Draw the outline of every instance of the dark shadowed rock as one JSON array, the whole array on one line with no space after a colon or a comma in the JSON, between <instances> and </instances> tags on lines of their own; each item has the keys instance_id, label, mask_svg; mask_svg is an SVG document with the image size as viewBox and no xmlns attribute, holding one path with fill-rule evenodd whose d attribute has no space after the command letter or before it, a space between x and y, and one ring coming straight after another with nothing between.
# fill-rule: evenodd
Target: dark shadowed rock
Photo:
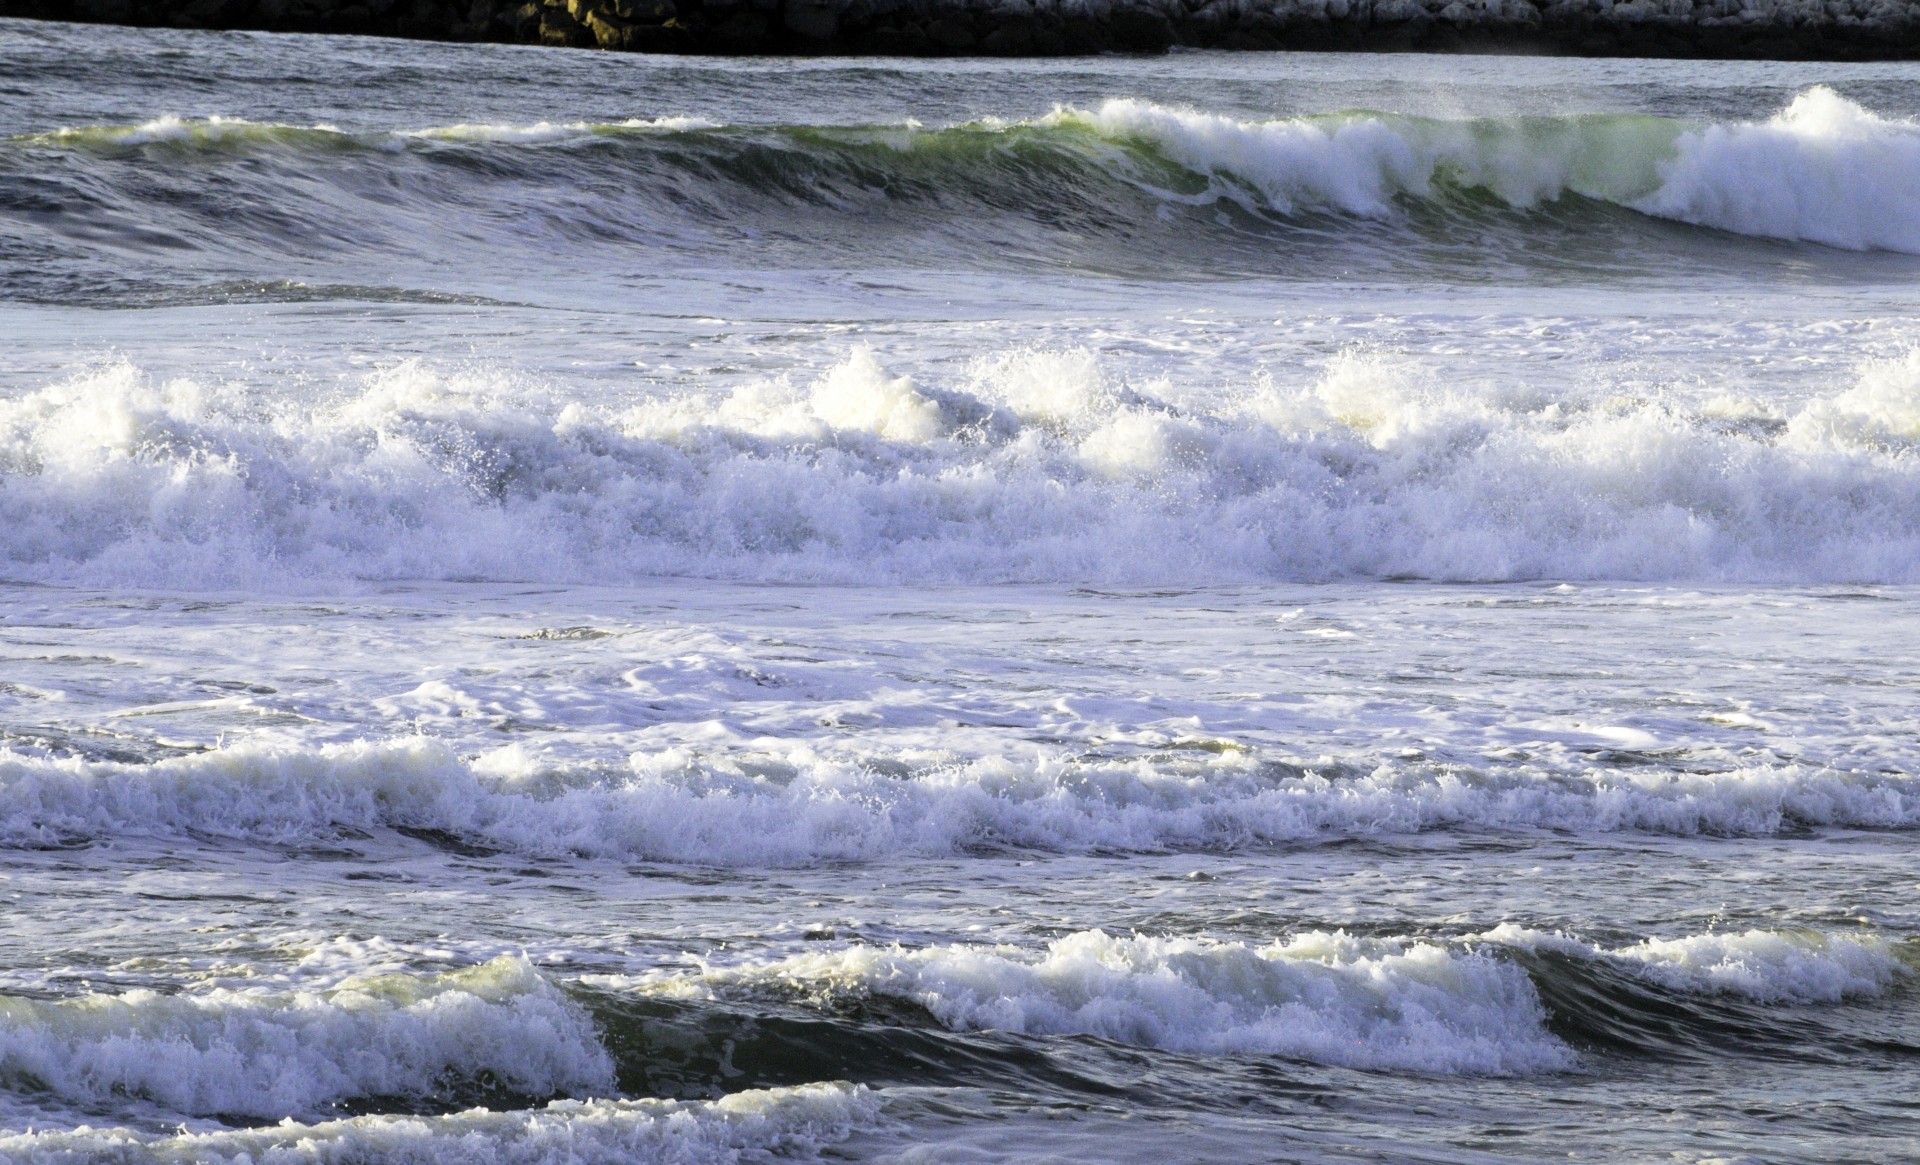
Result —
<instances>
[{"instance_id":1,"label":"dark shadowed rock","mask_svg":"<svg viewBox=\"0 0 1920 1165\"><path fill-rule=\"evenodd\" d=\"M440 39L485 40L643 52L1054 55L1110 52L1157 53L1176 45L1249 50L1481 51L1672 57L1863 60L1920 59L1920 0L0 0L0 16L160 26L366 33Z\"/></svg>"},{"instance_id":2,"label":"dark shadowed rock","mask_svg":"<svg viewBox=\"0 0 1920 1165\"><path fill-rule=\"evenodd\" d=\"M1173 27L1167 17L1158 11L1136 7L1116 7L1109 21L1109 37L1113 48L1119 51L1137 53L1163 53L1175 43Z\"/></svg>"},{"instance_id":3,"label":"dark shadowed rock","mask_svg":"<svg viewBox=\"0 0 1920 1165\"><path fill-rule=\"evenodd\" d=\"M558 47L584 47L595 43L591 30L564 7L550 6L543 9L540 20L539 35L541 43Z\"/></svg>"}]
</instances>

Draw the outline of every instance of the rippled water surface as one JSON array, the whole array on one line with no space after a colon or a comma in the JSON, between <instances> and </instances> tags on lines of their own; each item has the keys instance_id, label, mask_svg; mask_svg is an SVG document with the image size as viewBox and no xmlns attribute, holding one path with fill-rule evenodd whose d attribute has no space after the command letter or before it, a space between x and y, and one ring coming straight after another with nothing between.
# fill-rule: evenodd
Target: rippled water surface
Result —
<instances>
[{"instance_id":1,"label":"rippled water surface","mask_svg":"<svg viewBox=\"0 0 1920 1165\"><path fill-rule=\"evenodd\" d=\"M0 1159L27 1161L1910 1161L1918 1144L1920 720L1920 90L1917 66L1202 54L1060 62L699 61L504 47L0 24L0 904Z\"/></svg>"}]
</instances>

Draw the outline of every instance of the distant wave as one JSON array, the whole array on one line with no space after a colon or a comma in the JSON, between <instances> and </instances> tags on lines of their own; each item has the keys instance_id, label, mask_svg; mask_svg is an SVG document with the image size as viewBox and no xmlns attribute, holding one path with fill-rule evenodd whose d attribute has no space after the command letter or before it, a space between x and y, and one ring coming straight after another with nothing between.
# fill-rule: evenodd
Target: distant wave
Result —
<instances>
[{"instance_id":1,"label":"distant wave","mask_svg":"<svg viewBox=\"0 0 1920 1165\"><path fill-rule=\"evenodd\" d=\"M716 866L794 865L1017 849L1066 852L1250 847L1346 836L1391 836L1439 829L1764 835L1807 825L1908 828L1920 826L1920 781L1910 775L1845 773L1791 764L1655 776L1644 769L1483 773L1382 764L1375 772L1314 772L1232 757L1203 763L1051 760L1033 765L991 758L898 775L852 761L802 762L776 782L719 757L699 764L684 756L636 754L625 772L545 772L510 753L467 761L439 742L412 740L299 749L244 745L147 765L0 754L0 845L42 847L121 837L221 837L256 843L303 844L375 829L400 829L448 843L535 855L652 860Z\"/></svg>"},{"instance_id":2,"label":"distant wave","mask_svg":"<svg viewBox=\"0 0 1920 1165\"><path fill-rule=\"evenodd\" d=\"M949 221L962 236L1010 213L1034 226L1111 235L1170 209L1231 206L1270 221L1319 216L1406 227L1490 205L1521 214L1506 226L1513 247L1557 225L1525 214L1566 200L1757 237L1920 254L1920 126L1877 116L1824 87L1812 88L1767 122L1707 124L1633 115L1445 119L1367 112L1253 121L1123 99L1027 121L984 121L951 126L723 126L692 118L618 122L348 130L219 119L66 129L0 141L0 163L33 183L24 201L0 198L0 214L57 208L67 221L41 220L37 225L141 248L247 249L268 244L298 254L405 245L411 235L481 234L496 247L518 234L604 246L623 240L656 244L689 228L769 226L778 211L806 207L873 218L902 208ZM212 194L193 175L228 155L272 164L223 172L251 204ZM54 152L88 159L80 178L34 162ZM449 225L446 206L463 205L470 221ZM1186 229L1219 233L1212 216L1199 217Z\"/></svg>"},{"instance_id":3,"label":"distant wave","mask_svg":"<svg viewBox=\"0 0 1920 1165\"><path fill-rule=\"evenodd\" d=\"M894 374L863 348L811 381L772 380L624 406L590 405L482 371L444 372L409 361L371 376L354 396L314 402L176 380L157 384L127 364L110 365L0 403L0 573L43 582L171 586L277 585L315 579L481 579L619 583L654 574L811 581L1205 583L1356 578L1905 581L1920 579L1920 353L1866 364L1827 394L1781 410L1746 400L1503 395L1437 382L1409 361L1347 353L1298 388L1256 381L1191 406L1113 382L1085 351L1014 351L987 357L942 387Z\"/></svg>"}]
</instances>

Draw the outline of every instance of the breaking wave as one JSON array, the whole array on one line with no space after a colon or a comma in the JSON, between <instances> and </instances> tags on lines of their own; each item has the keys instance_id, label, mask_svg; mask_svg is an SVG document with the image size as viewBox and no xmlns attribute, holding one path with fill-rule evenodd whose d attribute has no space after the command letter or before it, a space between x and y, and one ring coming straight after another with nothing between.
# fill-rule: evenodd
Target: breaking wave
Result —
<instances>
[{"instance_id":1,"label":"breaking wave","mask_svg":"<svg viewBox=\"0 0 1920 1165\"><path fill-rule=\"evenodd\" d=\"M1508 1074L1557 1070L1573 1066L1572 1053L1546 1033L1539 1005L1523 972L1515 966L1429 944L1363 940L1319 932L1263 946L1144 936L1116 937L1092 930L1056 940L1040 953L1009 947L951 946L913 950L859 946L744 968L711 970L699 976L664 975L642 980L635 989L681 997L774 987L810 995L877 992L914 1001L949 1028L1002 1030L1030 1034L1088 1034L1130 1044L1190 1052L1275 1054L1339 1066L1443 1073Z\"/></svg>"},{"instance_id":2,"label":"breaking wave","mask_svg":"<svg viewBox=\"0 0 1920 1165\"><path fill-rule=\"evenodd\" d=\"M1847 999L1879 997L1914 972L1893 946L1876 936L1846 937L1805 930L1759 930L1704 934L1668 940L1649 939L1637 944L1610 948L1507 924L1478 937L1519 949L1551 951L1583 960L1607 962L1666 988L1686 992L1731 995L1761 1003L1836 1003Z\"/></svg>"},{"instance_id":3,"label":"breaking wave","mask_svg":"<svg viewBox=\"0 0 1920 1165\"><path fill-rule=\"evenodd\" d=\"M124 1097L143 1100L178 1114L275 1119L323 1112L343 1102L372 1098L417 1101L490 1091L540 1099L571 1093L609 1091L614 1069L588 1018L521 958L504 957L478 967L437 976L391 974L352 980L326 991L215 990L171 995L142 990L51 1000L0 996L0 1084L86 1106Z\"/></svg>"},{"instance_id":4,"label":"breaking wave","mask_svg":"<svg viewBox=\"0 0 1920 1165\"><path fill-rule=\"evenodd\" d=\"M1390 763L1369 772L1318 772L1233 756L1206 763L988 759L911 771L800 754L775 763L682 753L636 754L625 771L541 771L511 749L468 761L437 741L415 740L298 750L248 744L147 765L0 754L0 844L47 847L121 836L201 836L295 845L375 829L415 830L477 846L524 854L653 860L719 866L789 865L1017 849L1066 852L1246 847L1346 836L1389 836L1439 829L1766 835L1808 824L1908 828L1920 824L1920 785L1905 775L1846 773L1788 765L1710 773L1663 772L1649 768L1476 772Z\"/></svg>"},{"instance_id":5,"label":"breaking wave","mask_svg":"<svg viewBox=\"0 0 1920 1165\"><path fill-rule=\"evenodd\" d=\"M360 129L166 118L139 125L73 128L0 140L0 259L14 259L21 295L61 302L141 302L213 271L264 289L293 275L322 283L365 283L365 257L387 272L408 256L421 279L465 281L458 291L489 292L503 270L519 292L626 252L656 263L734 253L757 267L782 264L1015 266L1216 279L1239 273L1397 271L1479 280L1490 265L1590 274L1613 271L1672 282L1674 246L1693 247L1705 263L1743 262L1738 236L1920 255L1920 127L1874 114L1827 88L1812 88L1765 122L1703 124L1628 114L1447 120L1367 111L1256 121L1120 98L1027 121L988 120L949 126L717 125L697 119Z\"/></svg>"},{"instance_id":6,"label":"breaking wave","mask_svg":"<svg viewBox=\"0 0 1920 1165\"><path fill-rule=\"evenodd\" d=\"M1078 932L1037 949L965 943L921 948L859 945L753 963L593 979L596 985L655 998L745 1003L757 998L786 998L828 1008L878 996L911 1003L946 1030L999 1030L1030 1035L1093 1035L1123 1044L1213 1055L1276 1055L1342 1067L1444 1074L1505 1075L1563 1071L1577 1067L1582 1033L1612 1026L1653 998L1652 1012L1693 1039L1738 1029L1759 1055L1792 1053L1799 1037L1776 1028L1766 1013L1725 1013L1714 1000L1722 994L1774 1009L1880 997L1913 978L1916 952L1903 953L1878 936L1772 931L1697 935L1612 948L1510 925L1456 940L1358 937L1341 932L1306 932L1261 945L1212 939ZM1675 1032L1649 1028L1626 1046L1641 1055L1676 1051ZM1524 958L1542 950L1561 956L1557 963Z\"/></svg>"},{"instance_id":7,"label":"breaking wave","mask_svg":"<svg viewBox=\"0 0 1920 1165\"><path fill-rule=\"evenodd\" d=\"M541 164L569 166L611 153L645 171L650 160L792 195L830 199L853 191L835 183L877 178L887 197L935 199L1000 179L1021 194L1014 161L1040 161L1057 197L1073 199L1074 178L1098 172L1177 201L1232 199L1284 216L1320 210L1365 217L1390 216L1400 198L1427 200L1478 190L1520 210L1574 195L1680 221L1761 237L1809 240L1847 248L1920 252L1920 126L1876 115L1823 86L1815 86L1764 122L1697 125L1645 115L1589 115L1448 120L1362 111L1258 122L1116 98L1090 110L1063 108L1037 121L983 121L952 126L725 126L695 118L522 125L471 124L411 130L349 131L330 126L300 127L217 118L197 122L167 116L141 125L69 129L8 139L8 150L74 149L158 165L172 152L438 155L451 147L567 147ZM754 163L756 153L812 162L780 183L782 168Z\"/></svg>"},{"instance_id":8,"label":"breaking wave","mask_svg":"<svg viewBox=\"0 0 1920 1165\"><path fill-rule=\"evenodd\" d=\"M1920 253L1920 126L1878 117L1825 87L1814 87L1766 122L1695 127L1671 120L1620 115L1450 122L1371 114L1253 123L1126 101L1111 101L1092 114L1057 114L1059 123L1089 125L1106 137L1142 139L1186 168L1244 186L1265 206L1285 214L1322 208L1371 218L1391 215L1397 198L1435 199L1450 192L1481 191L1522 210L1573 195L1662 217L1746 235L1817 242L1850 249Z\"/></svg>"}]
</instances>

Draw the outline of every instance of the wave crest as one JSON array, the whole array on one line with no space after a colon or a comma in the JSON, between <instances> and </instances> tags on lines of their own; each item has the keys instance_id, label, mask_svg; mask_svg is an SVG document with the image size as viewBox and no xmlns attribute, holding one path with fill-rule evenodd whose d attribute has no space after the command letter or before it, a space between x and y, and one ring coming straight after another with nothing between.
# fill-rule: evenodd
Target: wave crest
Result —
<instances>
[{"instance_id":1,"label":"wave crest","mask_svg":"<svg viewBox=\"0 0 1920 1165\"><path fill-rule=\"evenodd\" d=\"M1523 949L1552 951L1583 959L1605 961L1669 989L1684 992L1733 995L1760 1003L1835 1003L1849 999L1878 997L1912 976L1913 972L1896 947L1878 936L1847 937L1806 930L1761 930L1695 935L1610 948L1507 924L1479 936L1487 941Z\"/></svg>"},{"instance_id":2,"label":"wave crest","mask_svg":"<svg viewBox=\"0 0 1920 1165\"><path fill-rule=\"evenodd\" d=\"M1675 157L1661 165L1661 187L1633 205L1649 213L1744 234L1811 241L1854 250L1888 250L1920 255L1920 125L1878 117L1823 86L1799 95L1783 112L1761 124L1705 127L1680 136Z\"/></svg>"},{"instance_id":3,"label":"wave crest","mask_svg":"<svg viewBox=\"0 0 1920 1165\"><path fill-rule=\"evenodd\" d=\"M533 1097L611 1089L614 1070L588 1019L521 958L502 957L482 966L438 976L385 975L350 981L322 993L224 989L166 996L150 990L49 1001L0 997L0 1079L10 1087L45 1091L69 1103L96 1104L119 1096L145 1099L176 1113L276 1119L319 1111L338 1102L367 1097L423 1097L482 1077L510 1093Z\"/></svg>"}]
</instances>

